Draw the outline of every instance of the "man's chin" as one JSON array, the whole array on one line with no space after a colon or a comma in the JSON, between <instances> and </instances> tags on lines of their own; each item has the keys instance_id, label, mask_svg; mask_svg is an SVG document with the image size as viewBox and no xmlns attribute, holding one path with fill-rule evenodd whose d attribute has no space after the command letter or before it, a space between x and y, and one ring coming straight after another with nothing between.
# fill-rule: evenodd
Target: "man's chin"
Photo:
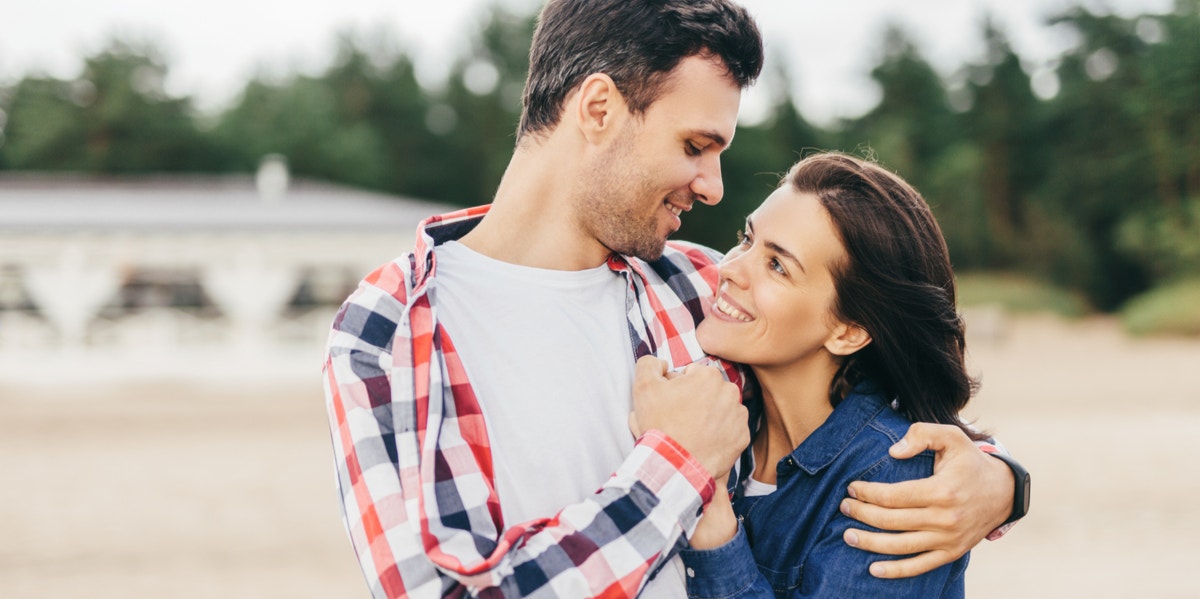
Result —
<instances>
[{"instance_id":1,"label":"man's chin","mask_svg":"<svg viewBox=\"0 0 1200 599\"><path fill-rule=\"evenodd\" d=\"M654 262L661 258L665 250L666 239L652 247L643 247L635 248L626 254L647 262Z\"/></svg>"}]
</instances>

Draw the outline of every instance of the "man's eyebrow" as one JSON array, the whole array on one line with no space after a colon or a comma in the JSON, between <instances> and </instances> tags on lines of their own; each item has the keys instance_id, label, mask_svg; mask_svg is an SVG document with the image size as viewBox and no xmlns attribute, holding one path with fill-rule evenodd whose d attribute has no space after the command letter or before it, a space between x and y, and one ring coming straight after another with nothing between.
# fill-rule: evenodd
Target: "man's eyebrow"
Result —
<instances>
[{"instance_id":1,"label":"man's eyebrow","mask_svg":"<svg viewBox=\"0 0 1200 599\"><path fill-rule=\"evenodd\" d=\"M783 257L793 262L803 272L807 272L800 260L796 256L786 249L774 242L770 241L764 241L764 245L769 249ZM747 232L753 234L753 224L751 216L747 216L745 220L745 228Z\"/></svg>"},{"instance_id":2,"label":"man's eyebrow","mask_svg":"<svg viewBox=\"0 0 1200 599\"><path fill-rule=\"evenodd\" d=\"M730 140L728 140L720 133L715 130L699 130L693 132L693 135L706 138L715 144L722 148L727 148Z\"/></svg>"}]
</instances>

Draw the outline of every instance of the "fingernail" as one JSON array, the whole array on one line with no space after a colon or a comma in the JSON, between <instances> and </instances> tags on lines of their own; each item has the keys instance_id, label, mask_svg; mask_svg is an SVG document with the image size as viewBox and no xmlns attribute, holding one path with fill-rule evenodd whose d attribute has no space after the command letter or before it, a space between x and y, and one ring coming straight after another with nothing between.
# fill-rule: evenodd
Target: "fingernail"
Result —
<instances>
[{"instance_id":1,"label":"fingernail","mask_svg":"<svg viewBox=\"0 0 1200 599\"><path fill-rule=\"evenodd\" d=\"M858 543L858 538L856 533L852 530L847 530L844 539L848 545L857 547Z\"/></svg>"},{"instance_id":2,"label":"fingernail","mask_svg":"<svg viewBox=\"0 0 1200 599\"><path fill-rule=\"evenodd\" d=\"M849 505L847 501L843 500L840 504L840 511L845 515L849 516L850 512Z\"/></svg>"},{"instance_id":3,"label":"fingernail","mask_svg":"<svg viewBox=\"0 0 1200 599\"><path fill-rule=\"evenodd\" d=\"M883 565L879 563L872 563L869 568L870 573L874 576L878 577L882 577L885 573L885 569Z\"/></svg>"},{"instance_id":4,"label":"fingernail","mask_svg":"<svg viewBox=\"0 0 1200 599\"><path fill-rule=\"evenodd\" d=\"M853 487L848 487L847 492L848 496L854 499L858 499L856 492Z\"/></svg>"},{"instance_id":5,"label":"fingernail","mask_svg":"<svg viewBox=\"0 0 1200 599\"><path fill-rule=\"evenodd\" d=\"M908 444L907 440L902 438L902 439L893 445L892 450L896 452L902 452L908 449Z\"/></svg>"}]
</instances>

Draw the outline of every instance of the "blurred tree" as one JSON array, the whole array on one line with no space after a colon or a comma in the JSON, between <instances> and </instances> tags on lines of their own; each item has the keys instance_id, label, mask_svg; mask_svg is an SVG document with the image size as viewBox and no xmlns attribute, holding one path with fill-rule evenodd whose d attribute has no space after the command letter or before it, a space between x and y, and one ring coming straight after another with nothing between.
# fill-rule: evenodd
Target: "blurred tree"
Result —
<instances>
[{"instance_id":1,"label":"blurred tree","mask_svg":"<svg viewBox=\"0 0 1200 599\"><path fill-rule=\"evenodd\" d=\"M865 154L898 173L917 188L928 201L938 218L955 264L960 268L992 268L998 262L989 223L984 185L987 158L976 135L979 131L970 125L971 115L959 114L951 103L946 83L923 57L904 31L890 24L883 35L881 58L870 74L882 91L881 101L862 117L846 122L836 134L838 148ZM958 110L964 110L962 94L970 95L974 89L959 89ZM994 78L994 65L982 65L978 70Z\"/></svg>"},{"instance_id":2,"label":"blurred tree","mask_svg":"<svg viewBox=\"0 0 1200 599\"><path fill-rule=\"evenodd\" d=\"M971 108L965 112L963 122L967 136L979 150L979 179L976 183L982 195L987 226L986 237L989 250L985 266L993 268L1012 268L1024 232L1026 196L1041 182L1043 169L1041 117L1037 100L1032 94L1030 80L1020 63L1020 59L1012 50L1004 34L989 17L984 22L985 62L968 67L968 87L973 98Z\"/></svg>"},{"instance_id":3,"label":"blurred tree","mask_svg":"<svg viewBox=\"0 0 1200 599\"><path fill-rule=\"evenodd\" d=\"M92 93L88 87L81 87L66 81L41 77L26 77L15 84L8 94L10 98L3 108L6 112L5 142L1 150L4 168L22 170L87 170L89 166L86 156L87 125L78 102L90 99ZM87 89L89 95L73 101L72 92L79 94Z\"/></svg>"},{"instance_id":4,"label":"blurred tree","mask_svg":"<svg viewBox=\"0 0 1200 599\"><path fill-rule=\"evenodd\" d=\"M489 9L467 53L452 66L445 90L440 94L438 110L453 121L440 133L450 155L440 171L444 175L434 184L441 189L437 197L460 204L482 204L490 202L511 156L521 109L521 101L530 45L536 22L536 15L518 15L496 4Z\"/></svg>"},{"instance_id":5,"label":"blurred tree","mask_svg":"<svg viewBox=\"0 0 1200 599\"><path fill-rule=\"evenodd\" d=\"M1153 188L1158 205L1126 214L1117 229L1118 248L1148 272L1154 285L1169 283L1177 279L1200 276L1200 0L1181 0L1171 14L1139 18L1133 23L1135 35L1146 44L1138 56L1144 83L1135 93L1137 114L1145 123L1147 144L1152 160Z\"/></svg>"},{"instance_id":6,"label":"blurred tree","mask_svg":"<svg viewBox=\"0 0 1200 599\"><path fill-rule=\"evenodd\" d=\"M211 135L223 146L230 149L235 157L231 166L238 170L252 170L264 155L281 154L287 158L290 170L297 175L331 180L373 188L388 189L386 158L380 129L370 122L379 77L373 64L347 37L343 37L335 64L321 77L298 76L280 84L272 84L258 78L250 82L232 108L222 115ZM403 112L396 111L395 118L403 118Z\"/></svg>"},{"instance_id":7,"label":"blurred tree","mask_svg":"<svg viewBox=\"0 0 1200 599\"><path fill-rule=\"evenodd\" d=\"M1163 206L1178 210L1181 198L1200 198L1200 0L1178 0L1173 13L1157 16L1145 16L1133 20L1134 32L1144 45L1138 54L1143 85L1137 89L1139 114L1147 122L1158 195Z\"/></svg>"},{"instance_id":8,"label":"blurred tree","mask_svg":"<svg viewBox=\"0 0 1200 599\"><path fill-rule=\"evenodd\" d=\"M11 95L5 137L5 167L12 169L45 170L77 170L107 173L128 173L154 171L191 171L212 169L215 151L200 138L193 119L190 99L170 98L162 88L168 71L165 63L152 46L113 41L103 51L86 59L82 75L71 82L48 78L26 78L17 83Z\"/></svg>"},{"instance_id":9,"label":"blurred tree","mask_svg":"<svg viewBox=\"0 0 1200 599\"><path fill-rule=\"evenodd\" d=\"M1163 91L1148 89L1146 62L1150 44L1136 34L1136 21L1075 8L1056 18L1053 22L1074 29L1082 42L1064 55L1057 73L1062 90L1048 105L1046 147L1058 160L1055 168L1050 170L1040 194L1048 212L1061 215L1080 232L1083 245L1076 254L1045 255L1043 263L1062 282L1084 290L1101 308L1110 309L1149 286L1147 269L1118 248L1117 227L1127 216L1156 206L1159 202L1153 139L1161 133L1161 112L1147 109L1149 96Z\"/></svg>"},{"instance_id":10,"label":"blurred tree","mask_svg":"<svg viewBox=\"0 0 1200 599\"><path fill-rule=\"evenodd\" d=\"M881 61L871 72L871 77L882 89L882 98L878 105L862 117L847 124L841 137L841 147L869 147L883 164L896 171L920 189L924 189L929 174L928 169L940 153L963 138L962 127L949 106L946 90L941 78L920 53L904 31L894 24L886 28L883 38L883 52Z\"/></svg>"}]
</instances>

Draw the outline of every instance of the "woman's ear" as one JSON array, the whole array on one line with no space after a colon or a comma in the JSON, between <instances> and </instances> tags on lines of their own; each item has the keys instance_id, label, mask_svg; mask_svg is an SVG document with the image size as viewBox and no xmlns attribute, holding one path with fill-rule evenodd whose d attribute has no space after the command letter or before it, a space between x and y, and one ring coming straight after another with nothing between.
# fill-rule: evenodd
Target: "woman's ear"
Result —
<instances>
[{"instance_id":1,"label":"woman's ear","mask_svg":"<svg viewBox=\"0 0 1200 599\"><path fill-rule=\"evenodd\" d=\"M825 347L830 353L840 356L848 356L858 351L869 344L872 340L871 335L861 326L854 324L838 323L825 342Z\"/></svg>"},{"instance_id":2,"label":"woman's ear","mask_svg":"<svg viewBox=\"0 0 1200 599\"><path fill-rule=\"evenodd\" d=\"M578 94L569 100L571 104L569 109L573 110L582 135L590 142L597 143L617 129L618 122L627 112L625 101L611 77L603 73L595 73L590 75L581 83Z\"/></svg>"}]
</instances>

